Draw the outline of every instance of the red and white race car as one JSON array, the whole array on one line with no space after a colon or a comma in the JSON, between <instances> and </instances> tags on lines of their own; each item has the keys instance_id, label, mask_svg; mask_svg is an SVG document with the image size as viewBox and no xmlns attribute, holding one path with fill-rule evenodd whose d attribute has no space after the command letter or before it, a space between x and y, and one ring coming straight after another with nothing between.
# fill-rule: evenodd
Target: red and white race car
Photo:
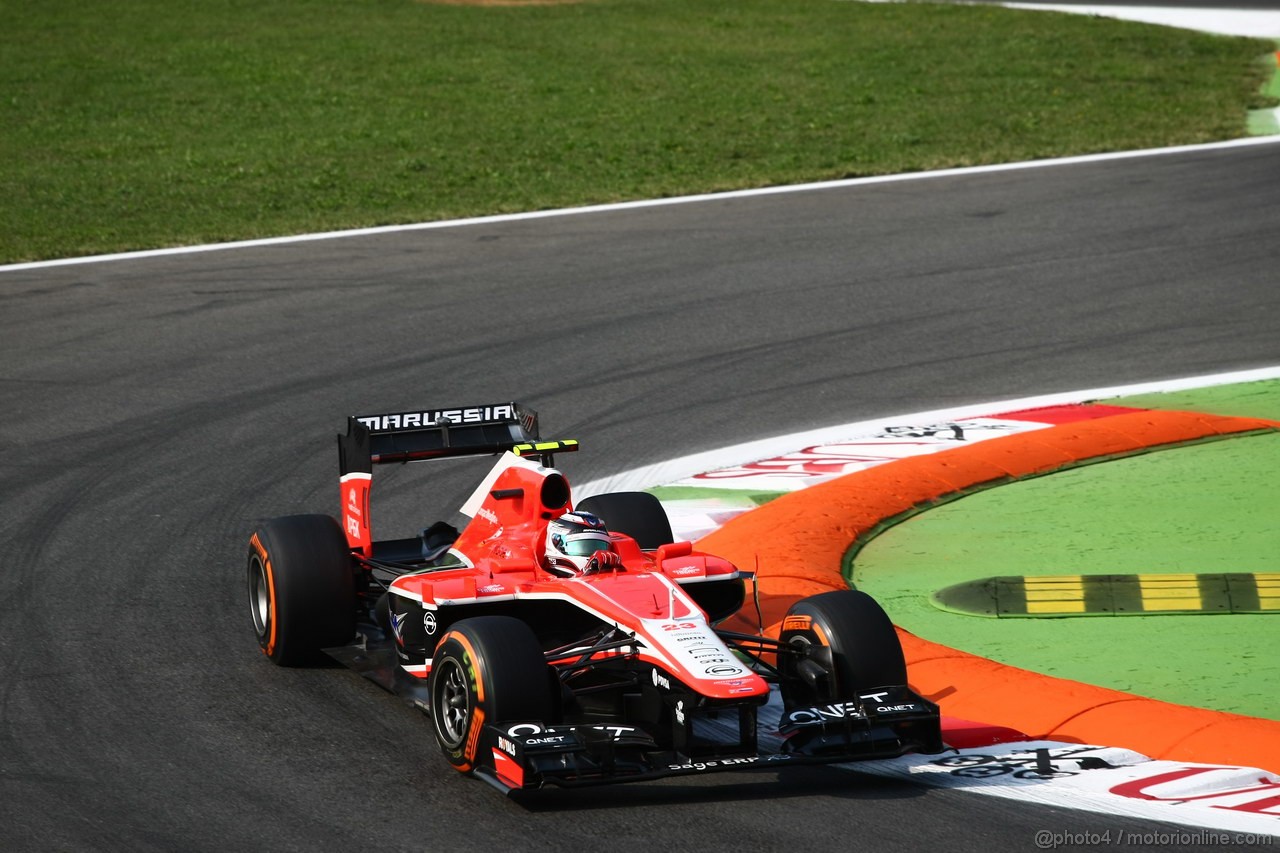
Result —
<instances>
[{"instance_id":1,"label":"red and white race car","mask_svg":"<svg viewBox=\"0 0 1280 853\"><path fill-rule=\"evenodd\" d=\"M721 630L715 626L744 606L748 576L727 561L674 540L664 509L652 495L640 492L602 494L573 503L569 482L553 466L554 454L577 450L577 441L541 441L536 413L517 403L351 417L339 438L342 516L296 515L263 521L250 538L247 577L253 626L263 653L278 665L304 665L322 650L417 705L430 717L437 742L449 763L508 792L544 786L598 784L721 770L777 768L790 763L839 762L942 750L937 706L908 690L902 651L891 622L872 598L852 590L820 594L793 604L777 638ZM497 462L461 510L471 520L460 532L441 521L410 538L373 542L369 521L372 472L377 464L497 454Z\"/></svg>"}]
</instances>

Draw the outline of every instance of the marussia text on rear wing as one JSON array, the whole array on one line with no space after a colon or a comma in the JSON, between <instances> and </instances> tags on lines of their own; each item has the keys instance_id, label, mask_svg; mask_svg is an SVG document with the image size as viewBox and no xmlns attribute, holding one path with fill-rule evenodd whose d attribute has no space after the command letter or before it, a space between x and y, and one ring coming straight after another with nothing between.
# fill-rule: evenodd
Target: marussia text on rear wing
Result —
<instances>
[{"instance_id":1,"label":"marussia text on rear wing","mask_svg":"<svg viewBox=\"0 0 1280 853\"><path fill-rule=\"evenodd\" d=\"M370 519L369 496L374 465L482 455L494 455L508 451L527 457L539 457L548 468L552 463L552 453L578 450L574 441L540 442L537 412L520 403L513 402L351 416L347 420L347 432L338 436L343 531L352 550L367 558L374 556Z\"/></svg>"},{"instance_id":2,"label":"marussia text on rear wing","mask_svg":"<svg viewBox=\"0 0 1280 853\"><path fill-rule=\"evenodd\" d=\"M517 402L353 416L348 418L346 435L338 435L341 476L356 473L371 474L373 465L475 455L496 454L539 439L537 413Z\"/></svg>"}]
</instances>

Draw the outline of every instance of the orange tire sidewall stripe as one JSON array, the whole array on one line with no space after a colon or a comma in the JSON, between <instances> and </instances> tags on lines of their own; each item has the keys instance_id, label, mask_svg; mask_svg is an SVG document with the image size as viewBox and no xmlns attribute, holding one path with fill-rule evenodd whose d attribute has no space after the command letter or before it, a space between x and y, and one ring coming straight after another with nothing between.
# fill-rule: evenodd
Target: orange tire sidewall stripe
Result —
<instances>
[{"instance_id":1,"label":"orange tire sidewall stripe","mask_svg":"<svg viewBox=\"0 0 1280 853\"><path fill-rule=\"evenodd\" d=\"M251 545L258 554L263 564L268 586L269 596L269 633L267 645L262 650L265 655L271 656L275 649L277 634L277 620L276 595L274 581L274 574L270 558L255 531L251 538Z\"/></svg>"},{"instance_id":2,"label":"orange tire sidewall stripe","mask_svg":"<svg viewBox=\"0 0 1280 853\"><path fill-rule=\"evenodd\" d=\"M440 646L451 638L455 640L462 646L467 657L467 662L475 680L475 688L478 702L485 702L483 675L480 664L480 659L467 637L460 632L450 631L443 636L440 641Z\"/></svg>"},{"instance_id":3,"label":"orange tire sidewall stripe","mask_svg":"<svg viewBox=\"0 0 1280 853\"><path fill-rule=\"evenodd\" d=\"M468 638L458 631L449 631L441 637L438 647L453 639L462 647L466 657L467 668L474 679L474 687L476 694L477 704L472 713L468 734L463 750L464 764L457 765L457 769L462 772L468 772L474 765L480 734L483 728L485 717L484 710L478 705L485 701L483 672L480 665L480 659Z\"/></svg>"},{"instance_id":4,"label":"orange tire sidewall stripe","mask_svg":"<svg viewBox=\"0 0 1280 853\"><path fill-rule=\"evenodd\" d=\"M464 756L469 765L475 762L479 737L484 725L485 715L483 708L477 707L474 712L470 729L465 747Z\"/></svg>"},{"instance_id":5,"label":"orange tire sidewall stripe","mask_svg":"<svg viewBox=\"0 0 1280 853\"><path fill-rule=\"evenodd\" d=\"M822 628L818 623L812 623L811 629L817 638L820 644L825 647L831 648L831 643Z\"/></svg>"}]
</instances>

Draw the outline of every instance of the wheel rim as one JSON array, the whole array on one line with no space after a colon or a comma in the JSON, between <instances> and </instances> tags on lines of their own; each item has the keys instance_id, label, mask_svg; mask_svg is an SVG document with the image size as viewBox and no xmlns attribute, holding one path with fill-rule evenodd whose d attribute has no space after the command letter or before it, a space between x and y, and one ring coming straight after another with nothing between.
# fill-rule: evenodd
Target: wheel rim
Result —
<instances>
[{"instance_id":1,"label":"wheel rim","mask_svg":"<svg viewBox=\"0 0 1280 853\"><path fill-rule=\"evenodd\" d=\"M255 555L251 560L249 572L249 593L251 609L255 630L259 638L266 638L271 616L271 607L269 589L264 566L261 559Z\"/></svg>"},{"instance_id":2,"label":"wheel rim","mask_svg":"<svg viewBox=\"0 0 1280 853\"><path fill-rule=\"evenodd\" d=\"M451 658L444 658L437 663L435 687L432 698L433 714L437 730L444 745L449 749L457 748L464 741L470 716L470 703L471 693L466 675L459 662Z\"/></svg>"}]
</instances>

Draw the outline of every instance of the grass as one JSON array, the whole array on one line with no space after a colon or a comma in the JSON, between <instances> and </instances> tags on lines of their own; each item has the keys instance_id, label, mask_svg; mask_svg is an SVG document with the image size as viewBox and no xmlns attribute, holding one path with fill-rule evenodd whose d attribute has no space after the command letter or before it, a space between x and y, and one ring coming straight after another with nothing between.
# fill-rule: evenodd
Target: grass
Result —
<instances>
[{"instance_id":1,"label":"grass","mask_svg":"<svg viewBox=\"0 0 1280 853\"><path fill-rule=\"evenodd\" d=\"M205 0L199 3L8 0L0 9L0 263L403 222L1225 139L1245 135L1246 109L1266 104L1259 94L1272 44L1086 17L988 7L866 4L825 0L615 0L520 7L439 5L409 0Z\"/></svg>"}]
</instances>

